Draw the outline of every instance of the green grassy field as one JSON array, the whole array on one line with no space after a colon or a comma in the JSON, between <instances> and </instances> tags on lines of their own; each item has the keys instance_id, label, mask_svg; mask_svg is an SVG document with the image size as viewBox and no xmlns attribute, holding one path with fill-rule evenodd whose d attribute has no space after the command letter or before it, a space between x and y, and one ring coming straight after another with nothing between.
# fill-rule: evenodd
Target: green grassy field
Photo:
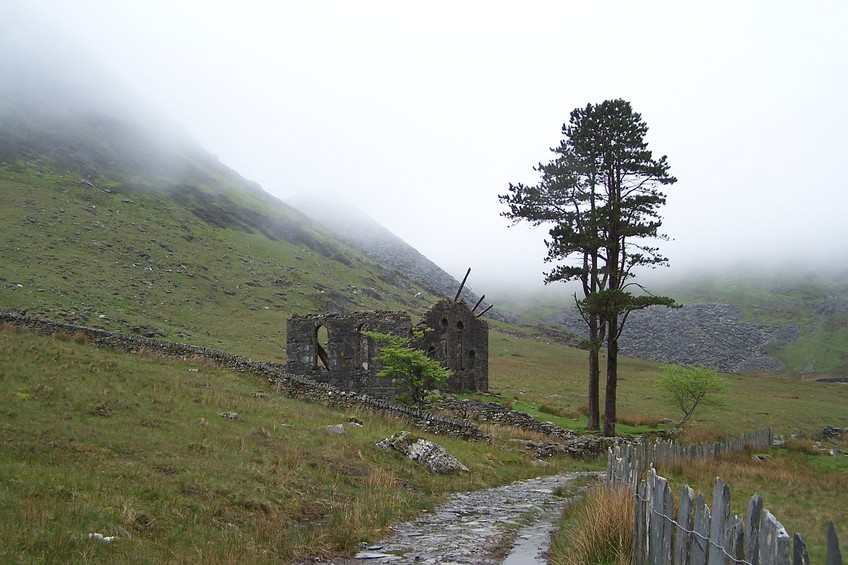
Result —
<instances>
[{"instance_id":1,"label":"green grassy field","mask_svg":"<svg viewBox=\"0 0 848 565\"><path fill-rule=\"evenodd\" d=\"M0 510L2 517L0 560L19 561L43 560L105 562L133 559L149 562L273 562L353 550L359 542L376 538L386 525L430 506L445 492L486 487L539 474L528 456L511 450L505 429L491 445L436 438L471 468L471 474L448 478L432 478L415 465L374 447L375 442L405 427L400 421L367 415L344 413L279 397L254 377L229 373L195 360L175 361L142 355L124 355L91 347L73 335L43 337L6 327L0 335L0 390L4 399L0 429ZM844 420L845 386L753 376L731 380L730 405L723 414L706 414L700 423L712 433L741 431L782 422L777 433L801 429L813 433L824 422L837 425ZM539 413L541 405L564 411L581 402L582 353L534 339L492 334L501 349L493 357L492 382L516 408ZM844 488L823 488L828 480L805 483L767 480L766 505L791 526L805 517L787 510L801 488L808 500L845 506ZM625 416L662 410L639 401L650 395L659 366L630 360L623 365L622 403L630 407ZM815 458L794 463L822 476L845 477L845 466L820 470ZM352 415L364 421L363 428L349 426L344 436L329 435L321 427L346 422ZM776 385L767 416L749 408L762 403L763 387ZM714 470L742 492L750 489L729 467ZM546 473L588 465L559 459ZM121 538L110 545L87 537L94 532ZM219 415L227 411L240 414L234 422ZM557 420L552 413L540 413L544 419ZM269 398L251 396L261 389Z\"/></svg>"},{"instance_id":2,"label":"green grassy field","mask_svg":"<svg viewBox=\"0 0 848 565\"><path fill-rule=\"evenodd\" d=\"M799 430L814 432L827 425L840 427L848 426L848 386L835 383L823 383L807 378L766 374L725 374L724 378L729 386L725 407L695 413L693 425L727 434L739 433L769 426L779 433L793 433ZM493 331L490 337L490 389L509 399L554 407L557 413L570 414L580 411L586 403L586 352L550 343L540 337L518 337ZM620 366L618 414L621 421L654 423L660 420L678 420L680 415L662 401L658 381L663 365L646 361L625 358ZM573 428L568 422L570 417L559 422Z\"/></svg>"},{"instance_id":3,"label":"green grassy field","mask_svg":"<svg viewBox=\"0 0 848 565\"><path fill-rule=\"evenodd\" d=\"M560 459L542 471L531 465L531 456L511 449L506 429L490 444L433 437L469 467L470 474L436 478L400 456L377 449L374 443L408 426L394 419L337 411L280 397L257 378L223 371L197 360L177 361L142 355L125 355L98 349L71 335L42 337L5 326L0 333L0 479L0 562L277 563L354 550L359 543L376 538L386 525L429 507L445 492L489 487L519 479L581 467L587 464ZM91 532L120 538L106 545L88 537ZM328 434L323 426L345 424L345 435ZM352 416L364 421L362 428L347 424ZM237 421L220 416L224 412L238 413ZM267 398L253 397L255 391L266 392Z\"/></svg>"}]
</instances>

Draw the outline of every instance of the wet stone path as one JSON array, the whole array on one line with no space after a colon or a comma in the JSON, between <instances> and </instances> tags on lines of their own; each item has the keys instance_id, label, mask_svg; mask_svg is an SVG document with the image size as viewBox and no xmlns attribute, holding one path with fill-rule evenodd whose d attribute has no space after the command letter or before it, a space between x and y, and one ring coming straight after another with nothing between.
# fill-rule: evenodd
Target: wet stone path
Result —
<instances>
[{"instance_id":1,"label":"wet stone path","mask_svg":"<svg viewBox=\"0 0 848 565\"><path fill-rule=\"evenodd\" d=\"M416 520L395 525L389 537L368 548L364 548L353 558L333 561L338 565L381 563L411 564L518 565L544 564L550 534L553 530L564 506L573 499L553 495L556 489L566 490L568 483L578 478L599 476L592 472L576 472L567 474L531 479L492 489L455 494L433 512L423 514Z\"/></svg>"}]
</instances>

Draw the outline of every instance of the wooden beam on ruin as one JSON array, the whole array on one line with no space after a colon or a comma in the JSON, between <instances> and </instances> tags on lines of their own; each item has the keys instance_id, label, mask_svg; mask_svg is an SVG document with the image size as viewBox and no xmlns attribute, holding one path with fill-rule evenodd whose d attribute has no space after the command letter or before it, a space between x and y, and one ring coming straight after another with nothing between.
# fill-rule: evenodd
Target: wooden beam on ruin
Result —
<instances>
[{"instance_id":1,"label":"wooden beam on ruin","mask_svg":"<svg viewBox=\"0 0 848 565\"><path fill-rule=\"evenodd\" d=\"M462 290L463 289L469 275L471 271L471 268L469 267L462 281L454 299L454 303L458 301Z\"/></svg>"}]
</instances>

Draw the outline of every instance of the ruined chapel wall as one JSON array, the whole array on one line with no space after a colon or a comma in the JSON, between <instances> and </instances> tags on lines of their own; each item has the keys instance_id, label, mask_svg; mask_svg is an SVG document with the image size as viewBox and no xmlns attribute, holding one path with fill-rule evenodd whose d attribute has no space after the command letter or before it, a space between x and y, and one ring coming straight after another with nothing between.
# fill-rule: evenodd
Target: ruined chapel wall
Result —
<instances>
[{"instance_id":1,"label":"ruined chapel wall","mask_svg":"<svg viewBox=\"0 0 848 565\"><path fill-rule=\"evenodd\" d=\"M304 375L318 382L332 385L343 390L355 391L379 398L392 399L396 392L390 380L375 376L379 368L372 359L376 352L373 341L363 336L362 331L374 331L401 336L409 335L411 328L411 319L405 312L371 311L346 315L330 314L294 316L288 320L286 350L288 371ZM323 347L327 363L326 368L318 355L319 342L318 331L322 327L326 329L326 343Z\"/></svg>"},{"instance_id":2,"label":"ruined chapel wall","mask_svg":"<svg viewBox=\"0 0 848 565\"><path fill-rule=\"evenodd\" d=\"M480 392L488 392L488 324L475 316L464 303L442 300L433 305L424 316L418 327L433 329L426 332L420 346L425 351L454 372L454 376L449 380L445 388L449 391L461 391L468 390Z\"/></svg>"}]
</instances>

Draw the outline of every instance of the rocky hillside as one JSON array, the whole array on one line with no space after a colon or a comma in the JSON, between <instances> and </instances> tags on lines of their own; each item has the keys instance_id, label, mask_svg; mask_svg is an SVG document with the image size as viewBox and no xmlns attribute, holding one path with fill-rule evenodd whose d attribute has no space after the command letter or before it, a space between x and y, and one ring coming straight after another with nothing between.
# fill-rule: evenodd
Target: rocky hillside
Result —
<instances>
[{"instance_id":1,"label":"rocky hillside","mask_svg":"<svg viewBox=\"0 0 848 565\"><path fill-rule=\"evenodd\" d=\"M284 352L286 318L294 313L383 309L422 312L449 288L451 298L460 284L431 264L428 269L373 258L236 173L162 117L146 109L69 46L54 54L37 42L37 34L0 34L0 183L0 246L0 309L15 309L50 318L226 349L263 359L279 360ZM427 264L422 256L415 264Z\"/></svg>"},{"instance_id":2,"label":"rocky hillside","mask_svg":"<svg viewBox=\"0 0 848 565\"><path fill-rule=\"evenodd\" d=\"M786 300L774 288L769 300L758 300L755 304L738 298L738 305L724 302L685 304L679 309L655 307L631 313L621 339L621 352L626 355L668 363L711 366L723 371L738 372L764 371L769 372L789 371L804 374L830 372L844 374L848 352L844 347L848 320L848 298L836 295L828 297L814 295L808 300ZM585 327L575 308L562 309L547 319L546 323L564 327L580 335L585 335Z\"/></svg>"},{"instance_id":3,"label":"rocky hillside","mask_svg":"<svg viewBox=\"0 0 848 565\"><path fill-rule=\"evenodd\" d=\"M785 368L782 363L766 354L766 345L779 339L797 339L797 328L769 328L762 324L747 323L742 321L742 310L738 307L726 304L691 304L678 309L655 307L631 313L620 341L621 353L634 357L678 364L712 366L723 371L741 372L754 371L780 371ZM562 310L545 322L564 326L581 335L585 334L585 325L575 308Z\"/></svg>"}]
</instances>

